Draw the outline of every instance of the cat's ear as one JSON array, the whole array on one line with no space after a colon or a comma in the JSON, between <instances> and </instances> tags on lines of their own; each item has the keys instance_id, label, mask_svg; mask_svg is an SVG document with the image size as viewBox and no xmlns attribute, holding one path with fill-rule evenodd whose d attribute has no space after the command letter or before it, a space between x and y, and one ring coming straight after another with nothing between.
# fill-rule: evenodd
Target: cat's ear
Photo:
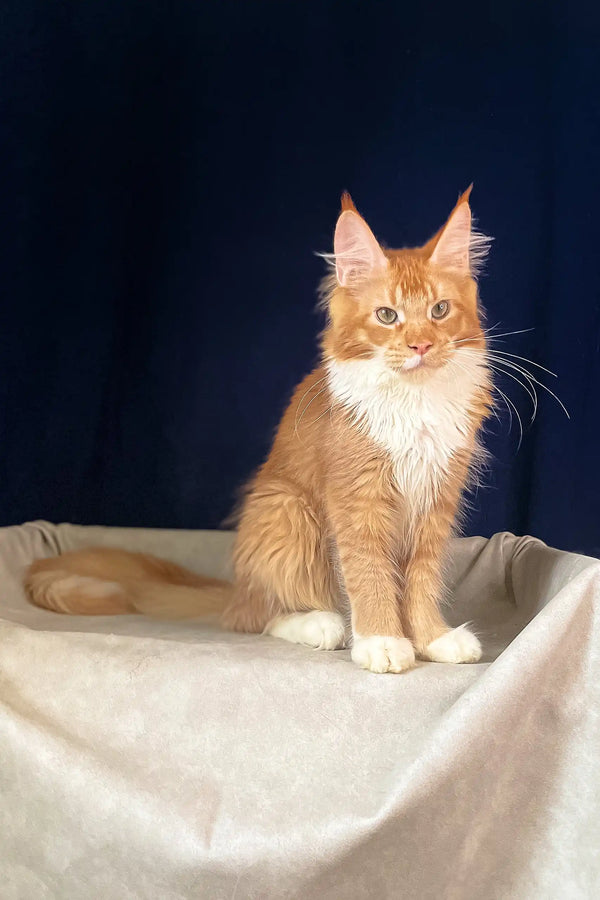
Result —
<instances>
[{"instance_id":1,"label":"cat's ear","mask_svg":"<svg viewBox=\"0 0 600 900\"><path fill-rule=\"evenodd\" d=\"M476 277L479 273L487 255L491 239L478 231L474 230L469 202L472 184L460 197L446 224L429 243L426 248L432 248L429 258L431 263L444 268L453 270L460 274Z\"/></svg>"},{"instance_id":2,"label":"cat's ear","mask_svg":"<svg viewBox=\"0 0 600 900\"><path fill-rule=\"evenodd\" d=\"M363 218L359 215L349 194L345 193L342 196L342 210L337 222L334 240L334 255L337 280L340 286L347 286L384 271L388 264L387 259L371 230Z\"/></svg>"},{"instance_id":3,"label":"cat's ear","mask_svg":"<svg viewBox=\"0 0 600 900\"><path fill-rule=\"evenodd\" d=\"M460 197L455 207L445 225L438 234L430 260L434 264L444 268L452 269L462 274L470 274L470 267L471 215L469 201L472 185Z\"/></svg>"}]
</instances>

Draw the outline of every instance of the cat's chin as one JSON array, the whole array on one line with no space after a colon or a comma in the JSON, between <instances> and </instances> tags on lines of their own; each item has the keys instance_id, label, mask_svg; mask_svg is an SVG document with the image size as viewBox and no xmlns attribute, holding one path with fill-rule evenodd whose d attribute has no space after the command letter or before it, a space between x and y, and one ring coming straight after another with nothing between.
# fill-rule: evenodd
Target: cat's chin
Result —
<instances>
[{"instance_id":1,"label":"cat's chin","mask_svg":"<svg viewBox=\"0 0 600 900\"><path fill-rule=\"evenodd\" d=\"M420 361L418 364L407 365L406 362L396 364L388 363L388 368L397 375L413 380L422 380L428 378L441 368L445 364L444 360L436 363ZM412 363L412 358L408 361Z\"/></svg>"}]
</instances>

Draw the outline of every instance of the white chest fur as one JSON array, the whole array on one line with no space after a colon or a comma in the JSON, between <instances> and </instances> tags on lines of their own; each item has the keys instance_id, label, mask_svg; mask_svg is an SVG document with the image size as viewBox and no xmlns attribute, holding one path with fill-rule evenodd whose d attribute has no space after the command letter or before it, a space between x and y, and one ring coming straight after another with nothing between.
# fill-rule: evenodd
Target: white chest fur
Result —
<instances>
[{"instance_id":1,"label":"white chest fur","mask_svg":"<svg viewBox=\"0 0 600 900\"><path fill-rule=\"evenodd\" d=\"M470 436L469 407L479 386L485 383L485 371L480 363L461 360L459 365L452 361L423 380L413 379L411 372L405 375L389 370L380 358L339 363L334 361L328 363L330 389L335 397L354 413L357 425L390 455L398 488L413 509L426 512L434 501L453 454L468 444Z\"/></svg>"}]
</instances>

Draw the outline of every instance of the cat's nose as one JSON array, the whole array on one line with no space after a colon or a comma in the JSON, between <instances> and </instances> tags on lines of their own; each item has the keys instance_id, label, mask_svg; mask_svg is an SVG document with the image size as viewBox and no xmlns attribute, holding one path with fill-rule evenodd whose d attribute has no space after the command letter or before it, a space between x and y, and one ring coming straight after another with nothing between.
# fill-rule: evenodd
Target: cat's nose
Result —
<instances>
[{"instance_id":1,"label":"cat's nose","mask_svg":"<svg viewBox=\"0 0 600 900\"><path fill-rule=\"evenodd\" d=\"M414 350L418 355L422 356L429 351L432 346L432 342L427 341L416 344L410 344L409 348Z\"/></svg>"}]
</instances>

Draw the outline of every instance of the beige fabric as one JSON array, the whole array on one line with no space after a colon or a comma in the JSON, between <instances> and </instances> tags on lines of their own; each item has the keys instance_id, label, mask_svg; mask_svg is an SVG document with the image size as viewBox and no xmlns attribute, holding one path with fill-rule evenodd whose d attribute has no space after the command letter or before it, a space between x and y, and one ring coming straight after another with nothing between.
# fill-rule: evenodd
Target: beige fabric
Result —
<instances>
[{"instance_id":1,"label":"beige fabric","mask_svg":"<svg viewBox=\"0 0 600 900\"><path fill-rule=\"evenodd\" d=\"M27 606L20 587L21 570L34 557L94 543L151 551L213 575L228 575L231 534L105 529L39 522L0 531L0 895L3 900L131 900L286 898L414 898L551 900L597 897L600 883L599 562L552 550L535 540L503 534L454 542L451 622L473 620L487 651L482 664L465 666L424 663L405 675L373 675L350 664L348 652L316 652L272 638L229 634L200 624L155 622L133 617L97 618L63 617Z\"/></svg>"}]
</instances>

